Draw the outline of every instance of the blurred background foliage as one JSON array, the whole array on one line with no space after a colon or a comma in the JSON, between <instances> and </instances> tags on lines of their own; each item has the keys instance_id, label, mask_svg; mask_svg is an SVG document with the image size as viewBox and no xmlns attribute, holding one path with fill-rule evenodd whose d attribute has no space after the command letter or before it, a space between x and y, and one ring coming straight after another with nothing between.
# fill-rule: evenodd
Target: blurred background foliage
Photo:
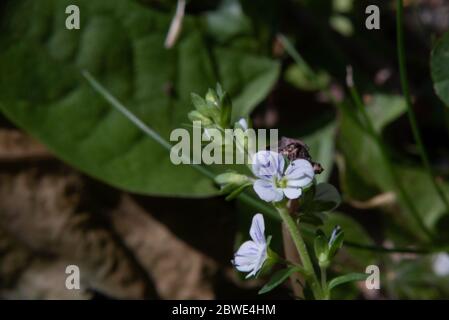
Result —
<instances>
[{"instance_id":1,"label":"blurred background foliage","mask_svg":"<svg viewBox=\"0 0 449 320\"><path fill-rule=\"evenodd\" d=\"M85 69L149 126L168 139L172 129L187 125L191 91L202 95L219 81L234 101L233 119L249 115L257 128L279 128L281 135L303 139L309 146L312 157L326 169L318 179L336 184L345 202L325 223L329 230L337 223L344 228L346 244L331 272L363 272L370 263L380 265L382 290L370 292L361 284L342 286L334 297L344 299L404 299L449 298L449 272L435 272L436 261L449 249L449 214L420 161L406 115L407 105L401 94L396 49L394 1L317 0L189 0L178 36L171 47L163 46L178 3L171 0L18 0L1 2L0 33L0 163L0 295L5 298L236 298L255 297L261 280L245 282L232 270L229 260L236 245L247 237L246 230L256 209L238 201L227 203L217 195L218 187L190 167L171 165L168 153L107 104L87 83L80 73ZM449 197L449 85L449 2L441 0L410 0L405 2L405 36L409 78L415 112L436 177ZM381 144L368 131L346 87L346 65L354 69L354 80ZM426 226L437 236L428 242L413 219L410 209L397 194L390 164ZM81 265L83 290L75 293L64 290L65 266L70 263ZM81 30L65 29L66 8L70 3L80 6ZM372 3L380 7L381 30L367 30L365 8ZM268 228L280 252L282 240L279 224L273 219ZM294 298L284 286L261 298Z\"/></svg>"}]
</instances>

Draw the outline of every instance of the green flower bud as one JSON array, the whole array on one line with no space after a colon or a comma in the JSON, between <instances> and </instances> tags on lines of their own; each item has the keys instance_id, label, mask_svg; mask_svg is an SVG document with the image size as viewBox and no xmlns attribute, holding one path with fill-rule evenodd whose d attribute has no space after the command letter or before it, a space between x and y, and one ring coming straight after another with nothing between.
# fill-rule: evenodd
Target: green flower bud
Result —
<instances>
[{"instance_id":1,"label":"green flower bud","mask_svg":"<svg viewBox=\"0 0 449 320\"><path fill-rule=\"evenodd\" d=\"M218 83L216 90L209 89L204 99L198 95L193 93L191 95L191 99L193 104L198 112L204 116L212 120L214 124L223 129L230 128L232 111L232 103L230 98L228 94L222 90L221 86Z\"/></svg>"},{"instance_id":2,"label":"green flower bud","mask_svg":"<svg viewBox=\"0 0 449 320\"><path fill-rule=\"evenodd\" d=\"M230 194L226 198L226 200L230 200L234 198L244 190L248 186L252 184L251 180L245 175L240 174L233 172L224 173L219 175L215 178L215 182L220 185L222 194Z\"/></svg>"},{"instance_id":3,"label":"green flower bud","mask_svg":"<svg viewBox=\"0 0 449 320\"><path fill-rule=\"evenodd\" d=\"M329 258L332 259L336 254L341 247L342 247L344 239L344 233L341 229L340 226L336 226L333 230L331 236L331 237L328 243L329 249Z\"/></svg>"},{"instance_id":4,"label":"green flower bud","mask_svg":"<svg viewBox=\"0 0 449 320\"><path fill-rule=\"evenodd\" d=\"M202 125L202 126L206 127L212 125L213 123L211 119L203 115L203 114L196 110L194 110L188 113L188 117L192 122L196 121L200 121Z\"/></svg>"},{"instance_id":5,"label":"green flower bud","mask_svg":"<svg viewBox=\"0 0 449 320\"><path fill-rule=\"evenodd\" d=\"M205 117L209 118L209 119L217 124L220 119L220 110L210 102L207 101L198 95L192 92L191 96L191 100L196 110Z\"/></svg>"},{"instance_id":6,"label":"green flower bud","mask_svg":"<svg viewBox=\"0 0 449 320\"><path fill-rule=\"evenodd\" d=\"M324 233L320 230L318 230L314 241L314 250L320 267L327 267L329 264L329 251L328 242Z\"/></svg>"},{"instance_id":7,"label":"green flower bud","mask_svg":"<svg viewBox=\"0 0 449 320\"><path fill-rule=\"evenodd\" d=\"M328 240L325 235L321 230L318 230L314 241L314 250L320 266L326 268L329 266L330 262L342 246L344 237L344 234L339 226L336 226L333 230L330 239Z\"/></svg>"},{"instance_id":8,"label":"green flower bud","mask_svg":"<svg viewBox=\"0 0 449 320\"><path fill-rule=\"evenodd\" d=\"M215 90L209 89L207 93L205 99L206 97L206 102L210 103L214 106L218 108L220 100L218 96L214 91Z\"/></svg>"}]
</instances>

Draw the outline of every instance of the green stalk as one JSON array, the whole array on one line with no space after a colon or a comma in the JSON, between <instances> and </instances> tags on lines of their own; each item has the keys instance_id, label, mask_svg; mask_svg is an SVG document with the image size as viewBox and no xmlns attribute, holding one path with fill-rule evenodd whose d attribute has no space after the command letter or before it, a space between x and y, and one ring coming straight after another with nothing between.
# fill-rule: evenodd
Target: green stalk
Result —
<instances>
[{"instance_id":1,"label":"green stalk","mask_svg":"<svg viewBox=\"0 0 449 320\"><path fill-rule=\"evenodd\" d=\"M276 207L291 236L300 257L304 268L305 275L306 281L309 281L313 294L316 299L323 299L324 297L313 266L304 241L295 222L291 216L287 208L282 205Z\"/></svg>"},{"instance_id":2,"label":"green stalk","mask_svg":"<svg viewBox=\"0 0 449 320\"><path fill-rule=\"evenodd\" d=\"M421 217L412 200L408 194L400 181L399 177L391 162L386 149L382 141L380 135L376 131L370 118L367 113L366 108L363 103L359 94L351 78L351 81L348 81L348 85L350 92L355 104L360 111L363 117L363 119L370 135L371 135L377 145L379 149L384 162L391 176L397 190L404 203L407 207L412 215L415 222L428 238L431 239L434 237L429 229L424 223Z\"/></svg>"},{"instance_id":3,"label":"green stalk","mask_svg":"<svg viewBox=\"0 0 449 320\"><path fill-rule=\"evenodd\" d=\"M327 285L327 272L326 267L320 267L321 283L322 290L324 294L324 298L327 300L330 299L329 292Z\"/></svg>"},{"instance_id":4,"label":"green stalk","mask_svg":"<svg viewBox=\"0 0 449 320\"><path fill-rule=\"evenodd\" d=\"M403 94L406 100L408 116L412 130L413 135L416 142L421 160L428 174L437 193L445 205L448 212L449 212L449 202L442 188L438 183L434 176L433 170L432 170L429 159L425 150L417 123L416 117L412 105L412 101L409 88L406 64L403 24L403 0L396 0L396 8L397 22L396 26L397 30L397 49L399 64L400 77Z\"/></svg>"}]
</instances>

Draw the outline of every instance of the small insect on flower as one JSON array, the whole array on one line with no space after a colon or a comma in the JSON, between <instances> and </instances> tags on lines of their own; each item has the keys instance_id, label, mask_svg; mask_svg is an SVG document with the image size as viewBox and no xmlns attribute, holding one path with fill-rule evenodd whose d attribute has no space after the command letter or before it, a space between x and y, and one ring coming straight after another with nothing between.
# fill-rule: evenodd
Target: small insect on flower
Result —
<instances>
[{"instance_id":1,"label":"small insect on flower","mask_svg":"<svg viewBox=\"0 0 449 320\"><path fill-rule=\"evenodd\" d=\"M308 160L302 159L292 160L284 172L285 161L283 156L277 152L269 151L258 151L253 157L252 171L259 179L255 181L253 187L255 191L261 199L267 202L279 202L284 198L284 194L288 199L296 199L300 197L302 193L302 188L306 187L313 181L314 175L314 170L312 165Z\"/></svg>"},{"instance_id":2,"label":"small insect on flower","mask_svg":"<svg viewBox=\"0 0 449 320\"><path fill-rule=\"evenodd\" d=\"M265 227L263 215L259 213L253 217L249 233L252 239L243 243L235 254L232 263L239 272L249 272L246 277L247 278L255 276L262 267L268 255L267 252L267 242L265 236Z\"/></svg>"}]
</instances>

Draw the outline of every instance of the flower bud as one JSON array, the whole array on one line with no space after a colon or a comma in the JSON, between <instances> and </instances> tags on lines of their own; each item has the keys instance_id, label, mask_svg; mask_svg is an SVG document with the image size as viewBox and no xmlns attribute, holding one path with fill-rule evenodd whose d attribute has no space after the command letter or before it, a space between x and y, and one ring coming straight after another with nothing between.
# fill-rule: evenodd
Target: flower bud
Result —
<instances>
[{"instance_id":1,"label":"flower bud","mask_svg":"<svg viewBox=\"0 0 449 320\"><path fill-rule=\"evenodd\" d=\"M327 267L329 264L329 251L328 242L325 235L324 234L321 230L318 230L314 241L314 250L320 267Z\"/></svg>"},{"instance_id":2,"label":"flower bud","mask_svg":"<svg viewBox=\"0 0 449 320\"><path fill-rule=\"evenodd\" d=\"M228 200L235 198L239 194L248 186L252 184L251 180L245 175L240 174L233 172L224 173L219 175L215 177L215 182L220 185L222 194L230 194L225 198Z\"/></svg>"},{"instance_id":3,"label":"flower bud","mask_svg":"<svg viewBox=\"0 0 449 320\"><path fill-rule=\"evenodd\" d=\"M318 260L319 266L326 268L329 266L330 262L336 254L343 244L344 234L339 226L336 226L333 230L330 238L328 241L324 233L320 230L317 231L316 236L314 242L314 248L315 254Z\"/></svg>"},{"instance_id":4,"label":"flower bud","mask_svg":"<svg viewBox=\"0 0 449 320\"><path fill-rule=\"evenodd\" d=\"M332 259L336 254L341 247L342 247L344 238L344 233L341 229L340 226L336 226L333 230L331 236L328 243L329 249L329 258Z\"/></svg>"},{"instance_id":5,"label":"flower bud","mask_svg":"<svg viewBox=\"0 0 449 320\"><path fill-rule=\"evenodd\" d=\"M218 123L220 119L220 110L211 102L209 102L198 95L193 93L191 95L191 100L195 108L199 113L205 117L210 119L211 122Z\"/></svg>"},{"instance_id":6,"label":"flower bud","mask_svg":"<svg viewBox=\"0 0 449 320\"><path fill-rule=\"evenodd\" d=\"M211 103L217 107L219 106L219 99L217 95L214 91L213 89L208 89L208 91L205 97L207 102Z\"/></svg>"},{"instance_id":7,"label":"flower bud","mask_svg":"<svg viewBox=\"0 0 449 320\"><path fill-rule=\"evenodd\" d=\"M216 126L223 129L230 128L231 123L232 109L232 104L231 100L229 96L226 92L222 90L221 86L218 83L216 89L217 90L209 89L204 99L195 93L191 95L192 102L198 112L205 117L210 119Z\"/></svg>"},{"instance_id":8,"label":"flower bud","mask_svg":"<svg viewBox=\"0 0 449 320\"><path fill-rule=\"evenodd\" d=\"M188 117L192 122L196 121L200 121L202 125L202 126L206 127L212 125L213 123L211 119L205 116L198 111L196 110L194 110L188 113Z\"/></svg>"}]
</instances>

